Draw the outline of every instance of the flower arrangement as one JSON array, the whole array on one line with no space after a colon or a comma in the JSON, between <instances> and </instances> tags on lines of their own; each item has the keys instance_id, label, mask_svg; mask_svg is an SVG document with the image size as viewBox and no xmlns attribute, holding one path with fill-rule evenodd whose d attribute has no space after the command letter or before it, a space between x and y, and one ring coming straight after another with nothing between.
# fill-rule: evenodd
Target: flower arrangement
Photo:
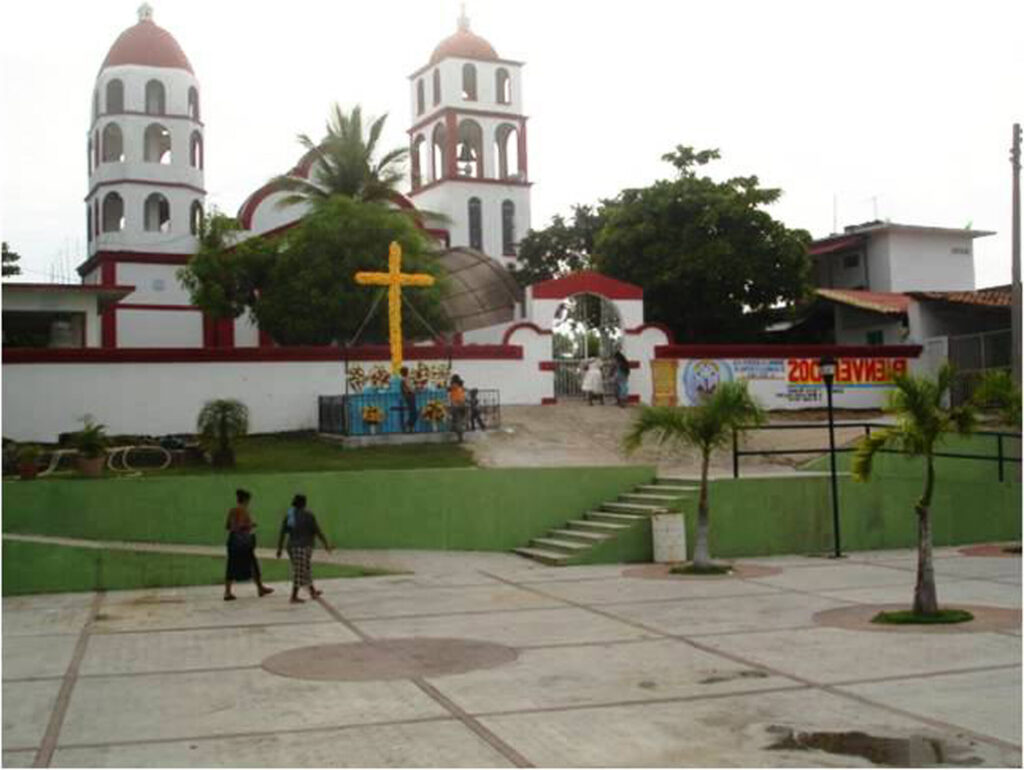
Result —
<instances>
[{"instance_id":1,"label":"flower arrangement","mask_svg":"<svg viewBox=\"0 0 1024 770\"><path fill-rule=\"evenodd\" d=\"M390 386L391 378L391 374L385 367L378 365L371 370L369 377L370 382L373 387L383 390Z\"/></svg>"},{"instance_id":2,"label":"flower arrangement","mask_svg":"<svg viewBox=\"0 0 1024 770\"><path fill-rule=\"evenodd\" d=\"M383 414L380 408L374 405L368 405L363 407L362 412L362 419L366 424L374 426L379 425L383 420Z\"/></svg>"},{"instance_id":3,"label":"flower arrangement","mask_svg":"<svg viewBox=\"0 0 1024 770\"><path fill-rule=\"evenodd\" d=\"M349 387L356 392L361 392L367 381L367 377L364 369L360 366L350 367L348 374L348 383Z\"/></svg>"},{"instance_id":4,"label":"flower arrangement","mask_svg":"<svg viewBox=\"0 0 1024 770\"><path fill-rule=\"evenodd\" d=\"M447 411L443 403L438 400L431 400L426 404L420 415L427 421L433 424L435 430L437 429L437 425L444 421L447 415Z\"/></svg>"},{"instance_id":5,"label":"flower arrangement","mask_svg":"<svg viewBox=\"0 0 1024 770\"><path fill-rule=\"evenodd\" d=\"M443 389L447 387L449 379L450 369L447 365L441 364L437 364L430 368L430 379L435 387Z\"/></svg>"},{"instance_id":6,"label":"flower arrangement","mask_svg":"<svg viewBox=\"0 0 1024 770\"><path fill-rule=\"evenodd\" d=\"M430 382L431 376L431 367L421 360L412 372L412 378L414 386L417 390L423 390L427 388Z\"/></svg>"}]
</instances>

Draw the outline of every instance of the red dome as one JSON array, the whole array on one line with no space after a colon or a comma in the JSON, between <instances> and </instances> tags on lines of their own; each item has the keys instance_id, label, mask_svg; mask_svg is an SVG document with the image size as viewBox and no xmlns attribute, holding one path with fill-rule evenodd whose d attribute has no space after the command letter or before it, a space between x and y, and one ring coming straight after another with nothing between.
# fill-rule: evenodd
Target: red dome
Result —
<instances>
[{"instance_id":1,"label":"red dome","mask_svg":"<svg viewBox=\"0 0 1024 770\"><path fill-rule=\"evenodd\" d=\"M463 16L459 19L457 32L443 40L432 53L429 64L434 64L447 57L453 57L491 61L499 60L498 55L489 42L470 31L468 18Z\"/></svg>"},{"instance_id":2,"label":"red dome","mask_svg":"<svg viewBox=\"0 0 1024 770\"><path fill-rule=\"evenodd\" d=\"M174 37L147 17L142 19L135 25L125 30L115 41L101 67L101 71L108 67L123 65L135 65L183 69L194 74L190 63Z\"/></svg>"}]
</instances>

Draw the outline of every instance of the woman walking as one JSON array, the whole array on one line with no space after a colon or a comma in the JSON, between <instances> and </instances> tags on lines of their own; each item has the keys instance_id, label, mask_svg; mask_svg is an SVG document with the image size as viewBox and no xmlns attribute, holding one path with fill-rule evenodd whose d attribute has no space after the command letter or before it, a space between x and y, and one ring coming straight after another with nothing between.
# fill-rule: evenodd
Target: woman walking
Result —
<instances>
[{"instance_id":1,"label":"woman walking","mask_svg":"<svg viewBox=\"0 0 1024 770\"><path fill-rule=\"evenodd\" d=\"M256 526L249 513L248 508L252 494L243 489L236 489L236 506L229 511L226 523L228 532L227 547L227 563L224 600L231 601L236 599L232 592L232 582L254 579L260 597L272 593L273 589L263 585L258 562L255 554L256 540L252 531Z\"/></svg>"},{"instance_id":2,"label":"woman walking","mask_svg":"<svg viewBox=\"0 0 1024 770\"><path fill-rule=\"evenodd\" d=\"M322 592L316 589L312 582L311 562L315 539L319 538L329 553L332 549L319 527L315 515L306 509L307 501L305 495L296 494L292 502L292 508L283 520L277 548L277 558L281 557L286 535L288 536L287 548L291 566L292 584L291 603L304 603L298 596L300 587L307 587L311 598L316 599Z\"/></svg>"},{"instance_id":3,"label":"woman walking","mask_svg":"<svg viewBox=\"0 0 1024 770\"><path fill-rule=\"evenodd\" d=\"M617 351L614 355L615 369L616 395L618 406L625 407L628 401L628 379L630 371L630 367L628 361L621 351Z\"/></svg>"}]
</instances>

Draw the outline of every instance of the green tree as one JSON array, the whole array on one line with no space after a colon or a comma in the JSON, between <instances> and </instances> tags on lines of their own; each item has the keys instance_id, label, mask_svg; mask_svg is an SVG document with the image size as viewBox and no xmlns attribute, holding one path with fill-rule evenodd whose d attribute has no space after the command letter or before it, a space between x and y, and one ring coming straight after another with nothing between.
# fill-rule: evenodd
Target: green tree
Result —
<instances>
[{"instance_id":1,"label":"green tree","mask_svg":"<svg viewBox=\"0 0 1024 770\"><path fill-rule=\"evenodd\" d=\"M2 277L21 275L21 270L20 266L16 264L20 259L20 255L10 249L6 241L2 242Z\"/></svg>"},{"instance_id":2,"label":"green tree","mask_svg":"<svg viewBox=\"0 0 1024 770\"><path fill-rule=\"evenodd\" d=\"M322 345L348 341L364 321L379 290L355 284L354 275L357 271L386 271L389 242L398 241L403 249L403 272L428 272L440 280L434 287L406 291L403 303L403 327L410 332L428 336L429 328L440 333L449 327L440 304L442 273L425 235L410 218L380 203L369 203L338 195L324 200L294 227L275 236L252 238L227 249L213 234L203 239L200 251L178 275L189 290L193 303L221 318L237 317L247 312L279 345ZM383 342L387 340L387 308L381 305L361 336L360 342ZM230 232L231 224L211 217L211 227L220 227L222 235Z\"/></svg>"},{"instance_id":3,"label":"green tree","mask_svg":"<svg viewBox=\"0 0 1024 770\"><path fill-rule=\"evenodd\" d=\"M604 223L595 241L595 267L603 273L644 287L647 317L668 324L682 342L749 339L760 333L772 308L800 300L809 292L809 232L787 228L763 209L780 198L781 190L761 187L757 176L735 177L722 182L698 174L698 169L719 158L718 150L697 151L682 145L662 157L676 169L676 178L658 181L646 188L625 190L601 207Z\"/></svg>"},{"instance_id":4,"label":"green tree","mask_svg":"<svg viewBox=\"0 0 1024 770\"><path fill-rule=\"evenodd\" d=\"M235 455L232 443L237 437L243 436L248 432L249 418L248 408L242 402L232 399L216 399L205 403L197 418L197 429L204 443L211 450L212 464L217 467L233 467L235 463Z\"/></svg>"},{"instance_id":5,"label":"green tree","mask_svg":"<svg viewBox=\"0 0 1024 770\"><path fill-rule=\"evenodd\" d=\"M886 411L896 416L896 423L893 427L876 432L860 440L855 451L852 468L855 478L864 482L871 476L875 453L885 448L895 448L909 455L925 458L925 485L921 496L914 508L918 523L918 563L912 610L914 615L934 615L939 613L932 557L932 532L930 510L935 484L934 451L949 433L969 434L975 426L975 412L971 406L948 408L944 406L953 378L952 368L947 363L939 371L935 380L911 375L899 375L894 378L895 389L891 394Z\"/></svg>"},{"instance_id":6,"label":"green tree","mask_svg":"<svg viewBox=\"0 0 1024 770\"><path fill-rule=\"evenodd\" d=\"M519 243L516 265L511 271L522 287L567 273L587 269L592 266L595 240L604 220L601 210L587 205L573 206L571 221L567 222L561 215L555 215L549 226L540 230L531 230Z\"/></svg>"},{"instance_id":7,"label":"green tree","mask_svg":"<svg viewBox=\"0 0 1024 770\"><path fill-rule=\"evenodd\" d=\"M730 440L733 429L763 424L766 418L765 412L749 393L745 382L722 382L694 407L645 407L640 410L623 441L625 450L631 453L641 446L646 436L651 435L661 444L674 448L697 448L701 457L701 468L696 539L694 551L693 567L695 571L709 571L715 568L710 559L709 546L709 518L708 475L712 453Z\"/></svg>"},{"instance_id":8,"label":"green tree","mask_svg":"<svg viewBox=\"0 0 1024 770\"><path fill-rule=\"evenodd\" d=\"M972 402L981 411L994 414L1001 423L1020 429L1022 417L1022 400L1021 389L1014 381L1010 372L1003 370L993 370L986 373L978 384L972 396Z\"/></svg>"},{"instance_id":9,"label":"green tree","mask_svg":"<svg viewBox=\"0 0 1024 770\"><path fill-rule=\"evenodd\" d=\"M406 147L395 148L376 158L379 142L387 118L386 114L371 121L368 133L364 136L361 106L355 106L347 115L336 103L326 127L326 136L318 143L305 134L299 135L298 140L314 161L309 179L295 174L286 174L273 179L272 184L289 194L281 199L280 206L286 206L304 203L319 205L335 195L343 195L364 201L386 201L391 197L404 176L404 163L409 151Z\"/></svg>"}]
</instances>

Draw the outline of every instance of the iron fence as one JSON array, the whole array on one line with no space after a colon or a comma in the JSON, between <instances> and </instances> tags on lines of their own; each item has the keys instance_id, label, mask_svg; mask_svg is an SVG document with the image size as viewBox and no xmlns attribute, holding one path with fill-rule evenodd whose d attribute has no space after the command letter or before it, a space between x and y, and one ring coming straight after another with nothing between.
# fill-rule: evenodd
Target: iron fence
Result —
<instances>
[{"instance_id":1,"label":"iron fence","mask_svg":"<svg viewBox=\"0 0 1024 770\"><path fill-rule=\"evenodd\" d=\"M733 478L740 478L740 458L744 456L811 455L829 454L829 447L818 448L766 449L750 450L740 449L740 434L749 431L815 429L828 429L828 423L786 423L782 424L755 426L748 426L733 430L732 441L733 467ZM997 431L975 431L970 435L981 436L994 436L996 443L996 451L993 455L951 452L935 452L934 457L942 458L964 459L994 462L998 463L998 479L1001 483L1005 477L1004 465L1010 463L1021 464L1020 448L1021 434ZM865 436L870 436L872 429L883 429L893 427L884 423L843 421L834 425L838 428L863 427ZM1017 442L1018 456L1008 455L1008 443ZM855 452L857 447L835 447L836 454ZM908 454L899 450L891 449L883 449L879 452L890 454Z\"/></svg>"},{"instance_id":2,"label":"iron fence","mask_svg":"<svg viewBox=\"0 0 1024 770\"><path fill-rule=\"evenodd\" d=\"M1010 370L1012 363L1012 337L1010 329L948 337L948 359L954 370L954 378L950 391L950 397L954 406L969 401L978 384L987 372L995 370Z\"/></svg>"},{"instance_id":3,"label":"iron fence","mask_svg":"<svg viewBox=\"0 0 1024 770\"><path fill-rule=\"evenodd\" d=\"M355 436L449 432L454 431L460 433L475 430L486 430L501 427L500 392L495 389L468 391L465 407L453 407L449 402L447 391L439 389L425 389L415 393L410 404L399 391L382 391L319 397L318 431L322 433Z\"/></svg>"}]
</instances>

